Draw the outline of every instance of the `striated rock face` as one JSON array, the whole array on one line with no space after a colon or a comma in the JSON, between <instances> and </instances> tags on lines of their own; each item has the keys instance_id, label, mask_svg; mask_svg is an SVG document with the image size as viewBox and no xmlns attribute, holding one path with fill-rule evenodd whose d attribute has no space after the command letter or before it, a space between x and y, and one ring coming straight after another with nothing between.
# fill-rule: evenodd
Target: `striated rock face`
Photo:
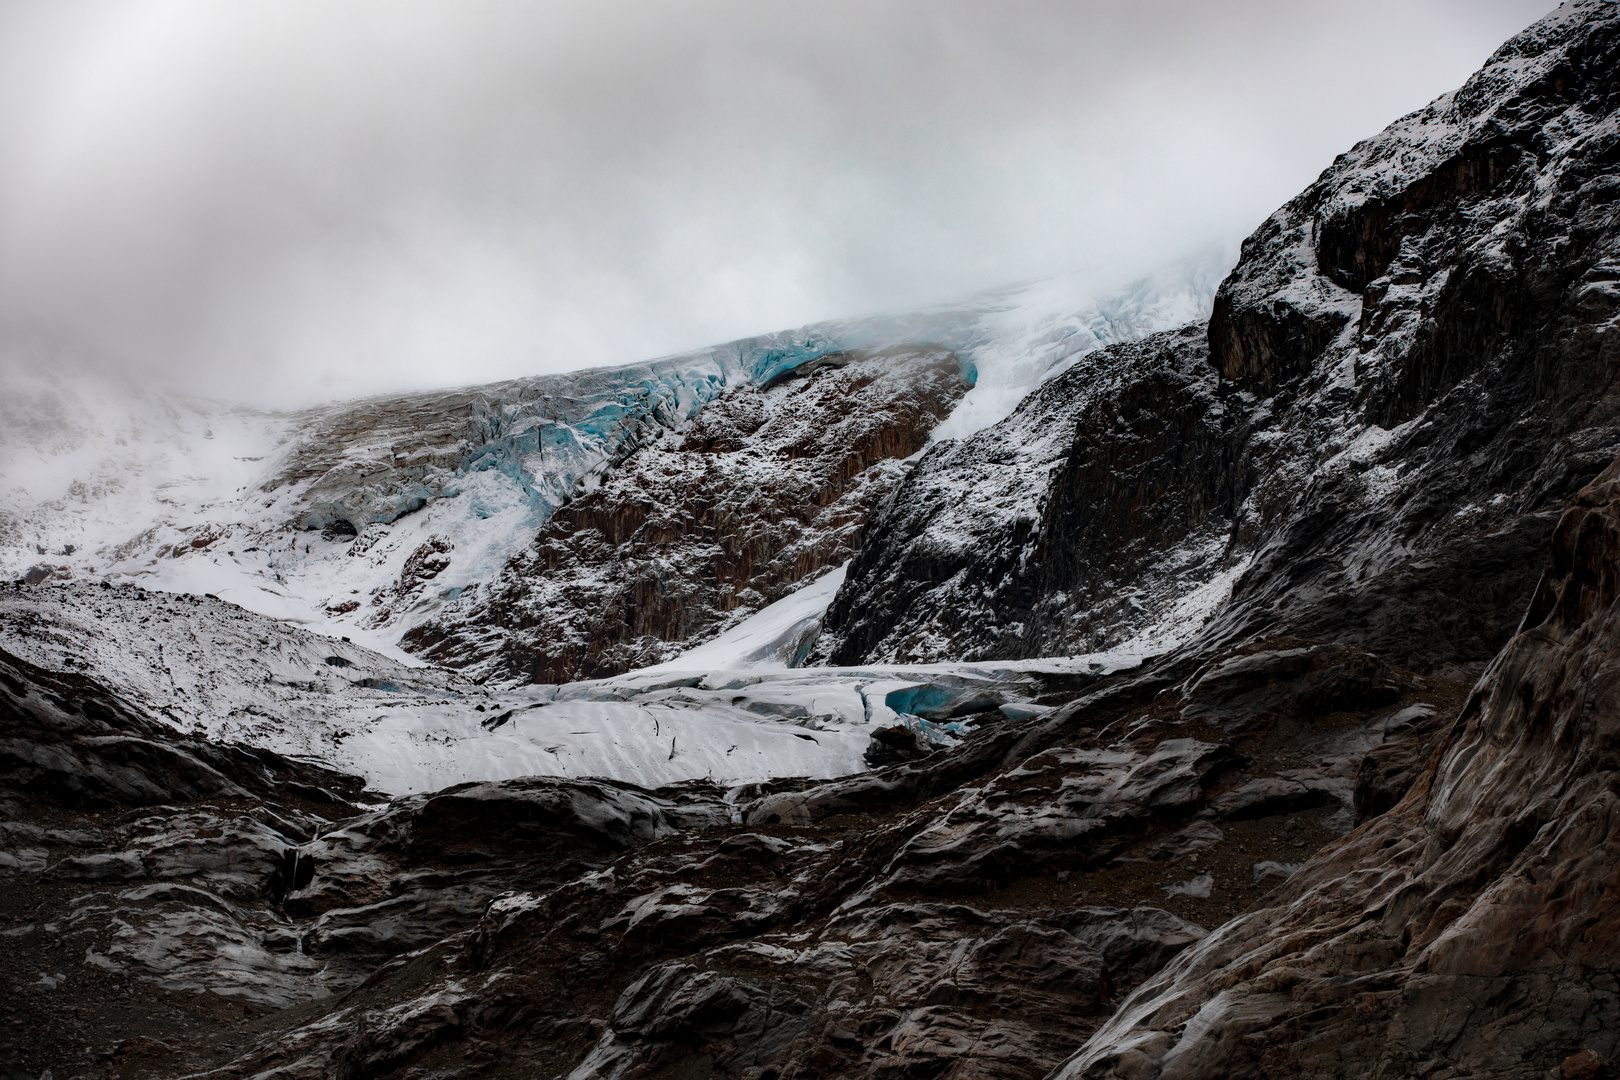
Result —
<instances>
[{"instance_id":1,"label":"striated rock face","mask_svg":"<svg viewBox=\"0 0 1620 1080\"><path fill-rule=\"evenodd\" d=\"M1240 262L1220 290L1207 332L1208 365L1194 362L1204 342L1190 331L1095 353L1025 403L1018 414L969 441L935 448L870 525L859 559L829 614L827 656L846 663L861 659L1015 656L1105 648L1192 613L1170 605L1191 584L1237 579L1221 627L1235 639L1261 631L1359 643L1427 670L1475 673L1507 641L1535 582L1534 568L1560 508L1620 450L1620 401L1613 386L1620 275L1614 117L1617 70L1613 5L1574 3L1509 43L1468 84L1352 149L1245 242Z\"/></svg>"},{"instance_id":2,"label":"striated rock face","mask_svg":"<svg viewBox=\"0 0 1620 1080\"><path fill-rule=\"evenodd\" d=\"M529 548L513 558L499 576L405 637L406 646L433 661L488 674L550 682L601 677L667 659L851 557L871 509L894 490L904 473L899 461L915 453L969 387L960 359L944 348L908 347L831 354L757 387L743 387L709 404L681 434L644 447L605 476L600 485L555 511Z\"/></svg>"},{"instance_id":3,"label":"striated rock face","mask_svg":"<svg viewBox=\"0 0 1620 1080\"><path fill-rule=\"evenodd\" d=\"M1613 6L1573 3L1509 43L1465 86L1353 149L1245 243L1245 257L1221 290L1210 326L1212 358L1239 395L1275 396L1263 404L1291 429L1288 437L1247 444L1253 480L1233 538L1256 546L1255 564L1233 592L1241 626L1261 624L1365 645L1429 668L1461 663L1470 672L1507 642L1533 586L1541 552L1559 511L1620 450L1620 401L1614 389L1620 248L1615 216L1620 170L1615 158L1618 28ZM1343 316L1343 326L1326 349L1288 348L1295 325L1327 326ZM1302 449L1313 437L1327 450L1311 458ZM1301 333L1300 342L1319 340L1320 329Z\"/></svg>"},{"instance_id":4,"label":"striated rock face","mask_svg":"<svg viewBox=\"0 0 1620 1080\"><path fill-rule=\"evenodd\" d=\"M620 783L542 778L458 787L383 804L354 777L267 751L187 737L94 678L52 673L0 651L0 920L5 926L0 975L11 988L8 999L35 1062L98 1059L126 1072L172 1075L215 1065L219 1055L241 1053L258 1035L249 1018L343 993L392 959L474 926L491 900L509 889L557 885L666 835L727 820L718 789L701 784L657 794ZM199 1023L212 1031L206 1042L195 1038ZM15 1039L4 1050L15 1061Z\"/></svg>"},{"instance_id":5,"label":"striated rock face","mask_svg":"<svg viewBox=\"0 0 1620 1080\"><path fill-rule=\"evenodd\" d=\"M1613 665L1620 642L1620 466L1619 460L1579 495L1556 527L1552 555L1517 635L1486 673L1446 735L1441 754L1402 801L1308 863L1272 901L1240 917L1143 986L1061 1073L1061 1077L1345 1076L1398 1075L1452 1068L1475 1075L1542 1076L1578 1050L1612 1061L1620 1052L1620 920L1614 894L1620 835L1615 816L1620 689Z\"/></svg>"},{"instance_id":6,"label":"striated rock face","mask_svg":"<svg viewBox=\"0 0 1620 1080\"><path fill-rule=\"evenodd\" d=\"M1429 735L1403 718L1427 710L1454 715L1461 688L1391 668L1354 649L1288 640L1265 642L1177 676L1157 670L1104 681L1070 706L971 735L959 750L840 781L720 791L704 783L652 792L596 781L550 779L467 785L319 823L280 808L249 823L209 798L192 798L133 828L104 828L94 875L54 849L18 883L65 879L83 934L116 925L122 977L227 992L228 980L266 950L284 959L273 972L259 962L256 1001L299 1002L364 985L313 1010L290 1009L233 1034L224 1075L386 1075L451 1068L469 1075L545 1074L599 1077L768 1074L789 1077L1043 1076L1075 1051L1134 986L1289 876L1307 852L1349 828L1361 766L1372 751ZM157 915L142 906L147 883L163 878L193 889L189 915L171 891ZM1238 708L1235 686L1266 704L1224 730L1209 720ZM144 970L132 957L186 956L185 973ZM236 953L207 944L230 930L243 939ZM203 894L229 899L229 920ZM189 926L189 952L169 943Z\"/></svg>"}]
</instances>

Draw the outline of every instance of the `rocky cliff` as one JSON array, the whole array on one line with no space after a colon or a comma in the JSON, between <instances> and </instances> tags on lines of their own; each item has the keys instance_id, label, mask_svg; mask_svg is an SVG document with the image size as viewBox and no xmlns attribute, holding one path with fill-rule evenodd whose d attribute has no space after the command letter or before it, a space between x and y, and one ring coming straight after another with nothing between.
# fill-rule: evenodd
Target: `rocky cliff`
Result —
<instances>
[{"instance_id":1,"label":"rocky cliff","mask_svg":"<svg viewBox=\"0 0 1620 1080\"><path fill-rule=\"evenodd\" d=\"M1165 614L1181 596L1220 574L1230 557L1226 540L1236 502L1234 416L1221 399L1201 327L1190 327L1096 353L1031 394L1010 418L967 439L938 443L879 511L826 620L813 657L836 663L992 659L1103 651Z\"/></svg>"},{"instance_id":2,"label":"rocky cliff","mask_svg":"<svg viewBox=\"0 0 1620 1080\"><path fill-rule=\"evenodd\" d=\"M1096 352L1025 402L1014 416L968 441L935 447L871 524L856 566L829 612L824 655L839 662L979 656L1012 657L1113 647L1164 617L1188 585L1237 576L1222 623L1234 636L1277 631L1358 642L1426 669L1476 672L1506 642L1535 583L1536 564L1561 507L1620 450L1613 335L1620 265L1616 244L1615 61L1611 7L1575 4L1508 44L1467 84L1349 151L1245 242L1238 265L1220 288L1206 334L1189 332Z\"/></svg>"},{"instance_id":3,"label":"rocky cliff","mask_svg":"<svg viewBox=\"0 0 1620 1080\"><path fill-rule=\"evenodd\" d=\"M1440 754L1396 807L1321 852L1269 900L1236 919L1139 989L1058 1076L1471 1075L1596 1075L1586 1055L1613 1061L1620 1050L1620 936L1614 892L1620 847L1615 821L1617 698L1613 660L1619 650L1620 472L1619 460L1579 495L1555 528L1551 557L1515 637L1494 661L1446 731Z\"/></svg>"},{"instance_id":4,"label":"rocky cliff","mask_svg":"<svg viewBox=\"0 0 1620 1080\"><path fill-rule=\"evenodd\" d=\"M1071 705L1027 719L987 722L955 749L825 785L789 781L725 790L700 782L654 791L598 780L539 778L471 784L379 804L352 779L274 756L182 736L102 684L0 656L0 700L12 738L0 746L0 795L8 799L5 969L22 1010L5 1050L31 1063L87 1059L129 1075L428 1075L435 1071L622 1077L678 1068L698 1075L1039 1077L1074 1052L1131 988L1287 877L1307 852L1343 831L1377 799L1399 799L1462 688L1408 673L1347 646L1273 639L1216 659L1174 695L1163 671L1101 676ZM130 993L155 1003L156 1021L137 1025Z\"/></svg>"},{"instance_id":5,"label":"rocky cliff","mask_svg":"<svg viewBox=\"0 0 1620 1080\"><path fill-rule=\"evenodd\" d=\"M926 446L929 434L970 387L966 364L943 347L910 346L832 353L757 386L741 387L708 405L682 432L642 448L592 487L553 513L530 546L512 559L499 575L405 637L405 646L429 659L479 673L550 683L605 676L668 659L851 557L871 508L890 494L905 474L901 462Z\"/></svg>"}]
</instances>

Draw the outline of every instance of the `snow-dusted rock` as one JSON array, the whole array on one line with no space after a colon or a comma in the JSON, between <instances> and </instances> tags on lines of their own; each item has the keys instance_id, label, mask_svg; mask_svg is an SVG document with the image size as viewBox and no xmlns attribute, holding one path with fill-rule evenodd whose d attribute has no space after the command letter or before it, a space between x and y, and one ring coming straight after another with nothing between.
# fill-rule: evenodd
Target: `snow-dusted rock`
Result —
<instances>
[{"instance_id":1,"label":"snow-dusted rock","mask_svg":"<svg viewBox=\"0 0 1620 1080\"><path fill-rule=\"evenodd\" d=\"M8 356L0 369L0 575L29 582L133 580L150 589L221 596L250 610L387 650L472 585L493 580L558 507L592 488L641 449L677 438L692 419L732 391L766 386L788 372L852 350L945 349L961 356L972 386L938 430L959 437L1005 416L1029 390L1097 348L1204 315L1227 260L1223 253L1209 252L1122 288L1102 288L1079 278L1050 279L916 312L827 322L623 367L520 379L478 387L383 396L287 413L175 397L61 357ZM834 525L825 545L848 544L850 522Z\"/></svg>"},{"instance_id":2,"label":"snow-dusted rock","mask_svg":"<svg viewBox=\"0 0 1620 1080\"><path fill-rule=\"evenodd\" d=\"M1138 638L1141 651L1158 652L1194 630L1223 597L1233 564L1223 553L1235 497L1233 414L1221 404L1200 331L1195 328L1089 354L1026 399L1011 417L964 440L937 443L876 514L828 616L813 656L835 663L932 661L947 658L1007 658L1104 651Z\"/></svg>"},{"instance_id":3,"label":"snow-dusted rock","mask_svg":"<svg viewBox=\"0 0 1620 1080\"><path fill-rule=\"evenodd\" d=\"M1613 228L1615 132L1602 4L1572 7L1511 43L1465 86L1353 148L1254 233L1219 292L1209 325L1090 353L993 428L933 448L868 528L866 540L829 614L821 654L838 662L1028 656L1120 646L1161 653L1211 618L1209 637L1233 641L1273 632L1361 645L1423 671L1476 674L1509 637L1535 582L1535 564L1561 507L1620 450L1620 408L1613 382L1620 254Z\"/></svg>"},{"instance_id":4,"label":"snow-dusted rock","mask_svg":"<svg viewBox=\"0 0 1620 1080\"><path fill-rule=\"evenodd\" d=\"M973 369L949 350L921 346L831 354L758 386L740 387L709 404L680 434L647 445L550 516L530 547L513 558L494 580L466 594L405 636L404 646L427 659L477 673L552 683L605 676L663 661L703 641L850 558L872 505L887 497L905 473L900 461L919 451L970 385Z\"/></svg>"},{"instance_id":5,"label":"snow-dusted rock","mask_svg":"<svg viewBox=\"0 0 1620 1080\"><path fill-rule=\"evenodd\" d=\"M862 323L738 363L737 399L849 349L933 341L980 367L933 448L872 519L829 618L825 648L861 651L858 667L793 668L826 593L796 594L655 668L565 685L480 685L344 649L200 602L185 609L44 581L6 593L0 688L0 826L8 872L1 966L20 1016L9 1037L77 1060L94 1041L129 1049L132 1023L164 1039L166 1073L243 1077L466 1075L900 1077L1594 1076L1615 1053L1615 672L1620 463L1572 498L1616 447L1616 107L1620 20L1611 4L1581 0L1509 43L1469 85L1351 151L1251 238L1209 324L1098 352L1071 310L1029 319L1028 289L1000 306ZM373 593L321 592L334 626L424 623L472 579L474 528L445 525L476 504L446 487L414 513L277 537L277 574L332 583L368 565ZM378 454L373 485L364 418L311 448L302 491L393 514L415 467ZM627 424L585 487L630 480L668 418L651 401L688 384L682 376L600 407ZM220 703L265 740L308 728L323 761L363 761L404 798L372 803L360 780L268 748L231 745L207 726ZM500 451L456 482L518 484L510 456L563 409L520 394L478 439ZM206 516L130 548L164 571L252 554ZM974 406L999 342L1026 350L1039 392L1013 415ZM849 775L874 730L911 730L917 757ZM747 442L745 409L681 414L687 430ZM14 519L0 525L18 571L46 560L77 574L77 554L22 550ZM934 656L983 644L990 659L897 667L866 656ZM1038 661L1003 658L1100 642L1112 652ZM100 987L139 1001L139 1015L108 1006ZM1520 626L1470 695L1472 672ZM1550 534L1553 565L1531 589Z\"/></svg>"}]
</instances>

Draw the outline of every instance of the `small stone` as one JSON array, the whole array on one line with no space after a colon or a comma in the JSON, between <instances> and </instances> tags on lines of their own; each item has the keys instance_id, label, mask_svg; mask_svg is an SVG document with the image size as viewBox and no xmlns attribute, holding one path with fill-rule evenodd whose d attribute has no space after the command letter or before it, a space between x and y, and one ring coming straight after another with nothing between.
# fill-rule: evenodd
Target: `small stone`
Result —
<instances>
[{"instance_id":1,"label":"small stone","mask_svg":"<svg viewBox=\"0 0 1620 1080\"><path fill-rule=\"evenodd\" d=\"M1252 869L1254 884L1259 885L1263 882L1270 881L1282 882L1288 880L1300 867L1300 863L1285 863L1269 860L1264 860L1254 864Z\"/></svg>"},{"instance_id":2,"label":"small stone","mask_svg":"<svg viewBox=\"0 0 1620 1080\"><path fill-rule=\"evenodd\" d=\"M1556 1068L1549 1073L1548 1080L1609 1080L1614 1076L1602 1058L1590 1050L1584 1050L1567 1058Z\"/></svg>"},{"instance_id":3,"label":"small stone","mask_svg":"<svg viewBox=\"0 0 1620 1080\"><path fill-rule=\"evenodd\" d=\"M1206 872L1185 881L1168 886L1163 887L1168 896L1183 895L1198 898L1208 898L1211 894L1214 881L1213 876Z\"/></svg>"}]
</instances>

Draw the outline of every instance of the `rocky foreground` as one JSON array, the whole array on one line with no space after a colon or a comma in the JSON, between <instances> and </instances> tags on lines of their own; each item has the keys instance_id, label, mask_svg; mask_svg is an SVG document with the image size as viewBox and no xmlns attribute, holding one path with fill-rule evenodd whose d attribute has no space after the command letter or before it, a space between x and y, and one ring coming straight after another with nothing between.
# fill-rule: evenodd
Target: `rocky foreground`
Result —
<instances>
[{"instance_id":1,"label":"rocky foreground","mask_svg":"<svg viewBox=\"0 0 1620 1080\"><path fill-rule=\"evenodd\" d=\"M1620 712L1620 398L1620 15L1612 3L1581 0L1507 43L1468 84L1350 151L1250 237L1209 322L1104 351L1049 383L999 426L930 448L907 476L884 463L922 445L902 432L863 458L786 454L740 397L696 429L714 438L646 455L542 534L524 567L591 568L584 534L639 511L654 463L690 478L680 526L617 541L601 563L604 580L633 580L653 558L700 560L717 503L690 461L767 450L808 464L832 508L874 468L893 491L866 504L852 564L811 656L843 662L1048 655L1110 646L1186 610L1200 627L1161 655L1049 686L1041 707L973 713L974 731L948 750L874 740L874 770L824 782L792 778L728 789L700 781L652 791L604 780L521 778L387 800L322 764L186 735L109 679L0 654L1 976L9 990L0 1061L31 1076L747 1078L1597 1077L1620 1057ZM692 577L709 626L744 585L767 596L792 544ZM663 622L617 634L583 633L558 664L616 663ZM520 633L548 616L519 608L478 660L550 664ZM789 389L802 396L858 371L853 362Z\"/></svg>"}]
</instances>

